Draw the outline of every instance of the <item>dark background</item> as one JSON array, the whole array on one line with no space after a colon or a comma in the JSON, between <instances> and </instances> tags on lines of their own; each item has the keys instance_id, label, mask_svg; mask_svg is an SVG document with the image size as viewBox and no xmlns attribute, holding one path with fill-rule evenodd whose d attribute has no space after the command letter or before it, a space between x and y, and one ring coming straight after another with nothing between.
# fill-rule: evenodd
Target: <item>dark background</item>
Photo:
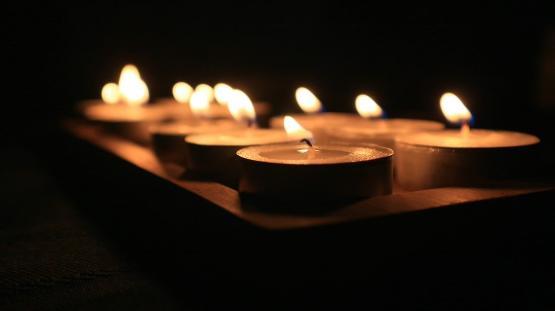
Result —
<instances>
[{"instance_id":1,"label":"dark background","mask_svg":"<svg viewBox=\"0 0 555 311\"><path fill-rule=\"evenodd\" d=\"M17 52L16 81L24 92L18 94L25 111L34 110L54 116L66 111L80 99L98 97L103 83L116 80L123 65L132 62L139 67L150 89L152 98L169 96L174 81L183 80L192 84L225 82L244 89L252 98L272 102L277 112L297 110L293 100L293 90L301 84L313 89L330 111L352 111L354 97L361 91L374 96L391 117L418 116L443 120L438 108L438 98L445 91L452 91L460 95L476 117L476 126L535 130L538 115L553 108L553 6L548 2L507 2L468 5L462 2L438 4L326 3L301 3L271 2L263 4L227 2L223 3L140 4L116 3L31 5L15 10L7 35L15 35ZM38 82L41 93L33 92Z\"/></svg>"},{"instance_id":2,"label":"dark background","mask_svg":"<svg viewBox=\"0 0 555 311\"><path fill-rule=\"evenodd\" d=\"M7 306L17 310L43 307L72 309L181 307L199 304L226 307L226 300L214 302L209 284L183 294L180 275L164 261L166 248L160 246L161 237L152 234L151 241L139 240L139 254L151 259L136 266L137 253L122 247L134 240L120 229L98 230L99 225L84 210L90 208L108 211L124 206L133 209L140 199L109 199L118 195L137 195L125 185L111 192L89 179L64 180L76 167L70 158L86 159L59 129L59 121L72 113L76 101L97 97L104 82L116 81L122 66L130 62L138 66L153 98L168 97L174 81L183 80L191 84L225 82L245 90L253 99L271 102L276 112L297 111L293 98L294 89L302 84L312 89L329 111L353 111L354 97L360 92L371 94L391 117L420 117L444 121L438 107L439 96L446 91L456 92L475 115L475 127L519 130L536 134L542 139L542 155L538 160L544 177L553 178L555 95L555 8L551 1L528 2L504 1L475 4L456 2L402 4L329 2L309 3L273 1L263 3L215 3L144 4L119 2L26 4L6 8L4 75L2 174L2 196L4 201L0 223L0 296L7 293ZM449 309L509 306L515 301L524 302L523 307L546 311L553 301L553 265L552 238L505 236L516 227L526 233L538 225L537 216L547 229L550 219L532 212L515 215L478 248L466 240L465 247L435 261L436 253L411 260L440 275L457 270L454 276L434 279L427 287L416 281L431 278L422 269L405 266L393 276L381 275L384 280L403 280L404 289L397 294L395 285L386 283L386 296L396 305L427 308L440 305ZM480 234L491 229L488 222L498 220L497 213L470 215L484 221L470 241L482 242ZM77 168L97 166L80 159ZM109 180L113 171L95 172ZM322 299L318 291L304 300ZM453 242L446 238L429 249ZM154 197L157 189L143 184ZM271 301L279 291L266 293ZM358 287L360 298L369 293ZM439 220L440 233L448 230ZM108 212L101 218L110 220L113 214ZM533 219L522 225L516 219ZM128 183L139 183L129 174ZM414 234L401 228L398 234ZM491 267L482 265L485 255ZM322 296L334 297L333 289ZM463 260L449 261L462 254ZM346 303L338 298L338 307Z\"/></svg>"},{"instance_id":3,"label":"dark background","mask_svg":"<svg viewBox=\"0 0 555 311\"><path fill-rule=\"evenodd\" d=\"M171 96L171 86L180 79L192 84L226 82L247 92L252 99L270 102L276 113L298 111L293 95L295 88L303 84L313 90L322 101L328 111L353 111L354 96L362 92L370 94L381 104L389 117L415 117L445 121L438 107L438 99L446 90L457 93L473 113L476 127L523 131L538 135L543 140L543 170L553 174L553 119L555 115L555 5L550 1L511 1L470 4L466 2L411 4L373 2L363 3L304 3L272 1L262 4L237 2L148 4L117 2L85 4L26 4L7 11L11 14L6 28L9 56L5 58L9 69L6 107L7 141L15 141L16 145L51 141L60 119L71 113L78 100L98 97L103 84L116 80L123 65L133 63L137 65L149 87L152 99Z\"/></svg>"}]
</instances>

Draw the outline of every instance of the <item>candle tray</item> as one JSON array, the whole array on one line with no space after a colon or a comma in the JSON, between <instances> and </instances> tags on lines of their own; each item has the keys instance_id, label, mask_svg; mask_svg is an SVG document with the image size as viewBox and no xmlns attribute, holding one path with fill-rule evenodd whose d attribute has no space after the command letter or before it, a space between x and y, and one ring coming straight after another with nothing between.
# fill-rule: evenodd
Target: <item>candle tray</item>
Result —
<instances>
[{"instance_id":1,"label":"candle tray","mask_svg":"<svg viewBox=\"0 0 555 311\"><path fill-rule=\"evenodd\" d=\"M137 170L153 177L161 183L168 185L225 214L243 225L269 231L278 231L313 228L332 225L340 225L372 219L378 219L415 213L433 212L453 208L459 209L490 201L531 196L554 191L554 185L525 182L500 184L484 187L451 187L430 189L415 191L405 191L395 186L393 194L374 197L352 202L333 202L331 208L316 212L293 210L287 206L279 206L280 203L272 203L242 198L236 189L217 182L194 180L183 178L183 168L161 163L149 146L141 145L107 131L101 127L81 120L69 120L63 123L64 129L71 134L71 137L94 147L129 164ZM183 203L184 208L192 206ZM271 209L266 207L272 205Z\"/></svg>"}]
</instances>

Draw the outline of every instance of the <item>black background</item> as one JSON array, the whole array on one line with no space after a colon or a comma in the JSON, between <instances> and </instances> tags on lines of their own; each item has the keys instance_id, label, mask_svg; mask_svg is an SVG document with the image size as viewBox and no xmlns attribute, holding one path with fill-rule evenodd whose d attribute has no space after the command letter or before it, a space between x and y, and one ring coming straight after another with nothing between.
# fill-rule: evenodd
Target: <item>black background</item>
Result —
<instances>
[{"instance_id":1,"label":"black background","mask_svg":"<svg viewBox=\"0 0 555 311\"><path fill-rule=\"evenodd\" d=\"M183 80L192 84L224 82L244 89L253 99L270 101L277 112L297 110L293 98L294 89L302 84L313 89L329 111L353 111L353 99L359 92L366 92L374 96L391 117L418 116L443 120L438 108L438 98L444 91L453 91L461 97L476 117L476 126L537 131L542 90L541 83L553 49L553 6L548 3L509 2L505 3L484 3L477 6L459 2L439 4L406 4L358 3L302 3L270 2L265 4L228 2L222 3L138 4L114 3L28 5L15 11L7 33L14 36L17 62L10 80L19 89L17 105L28 114L59 116L59 112L65 112L80 99L98 97L101 86L108 81L115 81L124 63L135 63L139 68L150 89L152 98L169 96L174 81Z\"/></svg>"},{"instance_id":2,"label":"black background","mask_svg":"<svg viewBox=\"0 0 555 311\"><path fill-rule=\"evenodd\" d=\"M3 125L8 125L6 140L44 150L50 141L54 140L60 119L70 114L79 100L98 97L103 83L116 80L123 65L133 63L137 65L149 87L152 99L171 96L171 86L180 79L192 84L226 82L247 92L252 99L270 102L276 113L299 111L293 96L296 86L305 85L316 93L328 111L353 111L353 100L361 91L370 94L381 104L389 117L415 117L445 121L439 109L438 99L446 90L457 93L474 114L474 127L523 131L538 135L543 141L542 166L549 176L553 174L555 103L555 9L551 1L528 2L509 1L474 4L465 2L433 3L387 3L379 2L357 3L341 2L317 3L270 1L263 4L236 2L213 3L193 2L147 4L118 2L67 4L26 4L8 10L7 38L7 83Z\"/></svg>"}]
</instances>

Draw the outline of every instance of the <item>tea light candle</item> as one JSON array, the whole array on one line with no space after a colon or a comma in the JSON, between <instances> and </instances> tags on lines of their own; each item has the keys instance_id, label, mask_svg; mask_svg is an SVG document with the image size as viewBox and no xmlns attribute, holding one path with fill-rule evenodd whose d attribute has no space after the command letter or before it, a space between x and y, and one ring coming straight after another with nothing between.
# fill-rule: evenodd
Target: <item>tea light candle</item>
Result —
<instances>
[{"instance_id":1,"label":"tea light candle","mask_svg":"<svg viewBox=\"0 0 555 311\"><path fill-rule=\"evenodd\" d=\"M298 106L306 113L302 114L296 114L290 115L303 127L314 134L314 138L318 141L324 141L326 138L323 129L332 126L338 126L359 120L359 117L354 114L348 113L326 112L321 112L323 109L321 102L310 90L304 87L300 87L295 91L295 96ZM270 119L270 126L273 128L280 128L283 126L284 116L279 116Z\"/></svg>"},{"instance_id":2,"label":"tea light candle","mask_svg":"<svg viewBox=\"0 0 555 311\"><path fill-rule=\"evenodd\" d=\"M171 118L175 120L179 120L188 119L193 117L193 113L189 110L189 102L194 90L188 83L181 81L177 81L172 88L172 92L173 98L164 98L156 100L155 104L160 106L164 108L164 109Z\"/></svg>"},{"instance_id":3,"label":"tea light candle","mask_svg":"<svg viewBox=\"0 0 555 311\"><path fill-rule=\"evenodd\" d=\"M236 185L239 172L239 163L236 158L235 155L238 150L247 146L298 141L298 139L288 136L283 130L248 128L248 129L206 134L193 135L189 136L185 139L187 145L188 157L187 168L197 176L210 177L223 181L232 185Z\"/></svg>"},{"instance_id":4,"label":"tea light candle","mask_svg":"<svg viewBox=\"0 0 555 311\"><path fill-rule=\"evenodd\" d=\"M185 139L187 146L188 157L187 158L187 168L195 175L199 177L210 177L232 185L236 185L239 169L238 167L239 163L235 156L236 150L248 146L275 143L290 142L298 140L297 138L288 136L283 130L254 128L254 122L255 114L253 105L248 96L241 91L234 90L234 95L228 105L230 112L237 121L248 124L252 126L246 129L229 131L220 131L216 133L193 135L189 136Z\"/></svg>"},{"instance_id":5,"label":"tea light candle","mask_svg":"<svg viewBox=\"0 0 555 311\"><path fill-rule=\"evenodd\" d=\"M326 112L315 114L291 114L290 116L294 118L305 128L313 133L315 140L322 141L328 140L328 136L329 131L327 129L331 127L337 127L359 121L360 117L354 114L348 113ZM270 121L270 127L275 128L280 128L283 126L284 116L272 117Z\"/></svg>"},{"instance_id":6,"label":"tea light candle","mask_svg":"<svg viewBox=\"0 0 555 311\"><path fill-rule=\"evenodd\" d=\"M147 85L141 78L138 69L133 65L126 65L121 72L118 84L112 83L106 84L101 91L102 101L88 101L81 106L82 112L87 119L105 126L115 132L138 142L143 143L148 143L149 134L147 129L150 124L169 118L164 108L160 105L145 105L149 100L149 93Z\"/></svg>"},{"instance_id":7,"label":"tea light candle","mask_svg":"<svg viewBox=\"0 0 555 311\"><path fill-rule=\"evenodd\" d=\"M332 141L341 141L355 143L371 143L390 148L395 150L395 138L400 135L410 133L425 131L431 131L444 129L444 125L438 122L425 120L409 119L381 119L364 122L353 122L347 125L339 126L335 126L324 129L326 139Z\"/></svg>"},{"instance_id":8,"label":"tea light candle","mask_svg":"<svg viewBox=\"0 0 555 311\"><path fill-rule=\"evenodd\" d=\"M372 147L337 145L284 144L286 145L270 145L249 147L239 150L237 154L242 163L242 172L239 188L241 193L259 196L281 197L285 196L296 199L303 198L316 201L334 198L358 198L389 194L392 190L392 149L376 146Z\"/></svg>"},{"instance_id":9,"label":"tea light candle","mask_svg":"<svg viewBox=\"0 0 555 311\"><path fill-rule=\"evenodd\" d=\"M369 96L365 94L360 94L355 101L355 107L360 117L356 120L336 126L331 126L324 129L325 138L331 141L342 141L354 143L371 143L394 149L395 145L395 138L402 134L413 133L423 131L429 131L440 130L445 127L442 123L433 121L414 119L381 119L384 113L382 108Z\"/></svg>"},{"instance_id":10,"label":"tea light candle","mask_svg":"<svg viewBox=\"0 0 555 311\"><path fill-rule=\"evenodd\" d=\"M161 160L176 163L186 167L188 163L187 158L188 153L185 138L191 134L214 133L226 132L230 130L246 127L246 124L228 119L215 119L210 116L211 95L207 93L211 88L207 85L201 85L197 87L197 91L193 92L188 103L189 109L194 117L179 123L175 123L161 124L151 127L150 131L152 135L154 149ZM240 91L234 90L232 95L237 93L249 99L247 95ZM238 119L242 117L241 112L239 112ZM233 108L236 106L226 106L226 108Z\"/></svg>"},{"instance_id":11,"label":"tea light candle","mask_svg":"<svg viewBox=\"0 0 555 311\"><path fill-rule=\"evenodd\" d=\"M467 126L472 116L469 111L458 97L451 93L445 93L440 100L442 111L449 121L463 124L460 130L451 130L415 133L401 136L396 139L396 171L398 182L403 188L411 190L449 186L458 186L473 185L494 180L519 177L525 170L530 169L529 163L533 154L533 147L540 142L539 137L517 132L471 129Z\"/></svg>"},{"instance_id":12,"label":"tea light candle","mask_svg":"<svg viewBox=\"0 0 555 311\"><path fill-rule=\"evenodd\" d=\"M221 119L219 120L192 120L177 122L155 124L150 127L149 130L151 136L153 148L156 154L161 161L177 164L182 167L186 166L187 145L185 139L188 135L227 131L244 127L244 125L228 119Z\"/></svg>"},{"instance_id":13,"label":"tea light candle","mask_svg":"<svg viewBox=\"0 0 555 311\"><path fill-rule=\"evenodd\" d=\"M194 115L190 108L190 101L194 94L197 101L200 97L208 103L206 109L203 113L203 117L207 119L233 119L227 106L231 95L234 89L225 83L217 83L213 88L205 83L200 84L194 89L188 84L184 82L177 82L172 89L173 99L161 99L156 102L167 106L166 107L171 110L171 115L177 119L189 118ZM254 102L254 106L259 123L267 124L267 120L271 111L271 107L268 103L260 102Z\"/></svg>"}]
</instances>

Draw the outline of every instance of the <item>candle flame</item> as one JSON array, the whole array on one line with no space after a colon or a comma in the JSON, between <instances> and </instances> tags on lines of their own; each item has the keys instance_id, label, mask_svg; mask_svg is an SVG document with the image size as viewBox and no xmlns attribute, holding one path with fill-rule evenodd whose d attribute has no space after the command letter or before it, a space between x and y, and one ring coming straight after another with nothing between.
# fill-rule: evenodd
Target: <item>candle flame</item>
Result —
<instances>
[{"instance_id":1,"label":"candle flame","mask_svg":"<svg viewBox=\"0 0 555 311\"><path fill-rule=\"evenodd\" d=\"M121 79L137 78L139 79L141 78L140 73L138 69L135 65L131 64L128 64L123 67L121 72L120 75L120 79L119 83L121 84Z\"/></svg>"},{"instance_id":2,"label":"candle flame","mask_svg":"<svg viewBox=\"0 0 555 311\"><path fill-rule=\"evenodd\" d=\"M304 87L299 87L295 92L295 97L298 104L303 111L307 113L315 113L321 111L322 107L320 100L308 89Z\"/></svg>"},{"instance_id":3,"label":"candle flame","mask_svg":"<svg viewBox=\"0 0 555 311\"><path fill-rule=\"evenodd\" d=\"M440 101L440 106L443 113L447 120L452 123L457 124L467 124L472 118L472 114L463 103L455 94L451 93L446 93L441 96Z\"/></svg>"},{"instance_id":4,"label":"candle flame","mask_svg":"<svg viewBox=\"0 0 555 311\"><path fill-rule=\"evenodd\" d=\"M185 82L176 82L172 89L172 93L175 100L180 103L184 104L188 102L189 102L191 96L193 92L193 88L188 84Z\"/></svg>"},{"instance_id":5,"label":"candle flame","mask_svg":"<svg viewBox=\"0 0 555 311\"><path fill-rule=\"evenodd\" d=\"M214 95L217 102L221 105L227 105L229 101L230 101L232 96L233 90L230 86L224 83L219 83L215 85L214 90Z\"/></svg>"},{"instance_id":6,"label":"candle flame","mask_svg":"<svg viewBox=\"0 0 555 311\"><path fill-rule=\"evenodd\" d=\"M249 97L241 90L235 89L232 93L229 101L227 106L229 111L234 119L243 122L252 123L256 120L256 115L254 107Z\"/></svg>"},{"instance_id":7,"label":"candle flame","mask_svg":"<svg viewBox=\"0 0 555 311\"><path fill-rule=\"evenodd\" d=\"M204 93L209 102L212 102L214 98L214 92L213 88L210 85L202 83L198 85L197 85L195 89L195 92Z\"/></svg>"},{"instance_id":8,"label":"candle flame","mask_svg":"<svg viewBox=\"0 0 555 311\"><path fill-rule=\"evenodd\" d=\"M311 139L314 135L309 131L304 128L292 117L288 115L284 117L283 125L285 130L289 136L301 139Z\"/></svg>"},{"instance_id":9,"label":"candle flame","mask_svg":"<svg viewBox=\"0 0 555 311\"><path fill-rule=\"evenodd\" d=\"M103 86L103 87L101 91L101 97L104 102L108 104L117 104L120 100L120 93L118 85L115 83L108 83Z\"/></svg>"},{"instance_id":10,"label":"candle flame","mask_svg":"<svg viewBox=\"0 0 555 311\"><path fill-rule=\"evenodd\" d=\"M361 94L356 97L355 101L355 105L356 109L360 116L367 118L378 118L383 115L383 111L381 107L369 96L364 94Z\"/></svg>"},{"instance_id":11,"label":"candle flame","mask_svg":"<svg viewBox=\"0 0 555 311\"><path fill-rule=\"evenodd\" d=\"M189 101L189 106L193 114L198 117L203 117L208 115L211 99L210 94L205 91L201 90L199 92L198 87L192 94Z\"/></svg>"},{"instance_id":12,"label":"candle flame","mask_svg":"<svg viewBox=\"0 0 555 311\"><path fill-rule=\"evenodd\" d=\"M120 93L123 100L126 104L133 106L139 106L144 104L148 102L149 98L149 92L148 88L146 84L141 78L140 74L136 66L132 65L126 65L122 70L120 76L118 84Z\"/></svg>"}]
</instances>

